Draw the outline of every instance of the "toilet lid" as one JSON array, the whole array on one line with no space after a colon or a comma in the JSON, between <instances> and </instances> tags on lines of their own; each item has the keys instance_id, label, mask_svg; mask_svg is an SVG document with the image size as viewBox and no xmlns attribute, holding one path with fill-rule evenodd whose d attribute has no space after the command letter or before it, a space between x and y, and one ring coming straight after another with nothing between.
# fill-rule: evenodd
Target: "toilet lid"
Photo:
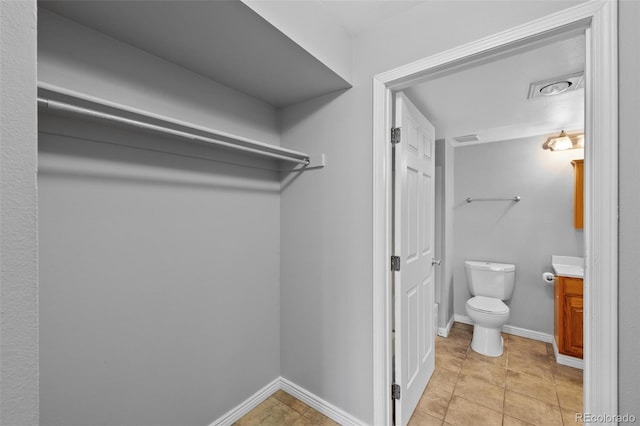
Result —
<instances>
[{"instance_id":1,"label":"toilet lid","mask_svg":"<svg viewBox=\"0 0 640 426\"><path fill-rule=\"evenodd\" d=\"M498 314L507 313L509 310L508 306L499 299L490 297L480 296L475 296L467 301L467 303L471 308L475 310L489 313Z\"/></svg>"}]
</instances>

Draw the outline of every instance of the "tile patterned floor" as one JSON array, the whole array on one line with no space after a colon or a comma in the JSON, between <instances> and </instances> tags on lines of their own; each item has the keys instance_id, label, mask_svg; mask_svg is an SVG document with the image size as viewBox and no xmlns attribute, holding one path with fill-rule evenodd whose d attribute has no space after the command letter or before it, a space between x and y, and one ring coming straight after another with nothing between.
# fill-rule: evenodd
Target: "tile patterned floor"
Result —
<instances>
[{"instance_id":1,"label":"tile patterned floor","mask_svg":"<svg viewBox=\"0 0 640 426\"><path fill-rule=\"evenodd\" d=\"M436 337L436 366L435 371L409 423L410 426L453 425L473 426L494 425L516 426L529 425L553 426L575 424L575 414L583 411L582 371L555 363L551 345L545 343L503 333L505 352L501 357L492 358L479 355L470 349L472 327L464 324L455 323L448 338ZM338 425L335 422L283 391L278 391L234 424L238 426L297 426L308 425L321 426Z\"/></svg>"},{"instance_id":2,"label":"tile patterned floor","mask_svg":"<svg viewBox=\"0 0 640 426\"><path fill-rule=\"evenodd\" d=\"M338 426L338 423L335 422L284 391L279 390L248 413L235 423L234 426Z\"/></svg>"},{"instance_id":3,"label":"tile patterned floor","mask_svg":"<svg viewBox=\"0 0 640 426\"><path fill-rule=\"evenodd\" d=\"M576 424L575 414L583 412L582 370L556 364L551 345L538 341L511 335L503 334L505 351L501 357L492 358L480 355L470 349L472 326L455 323L448 338L436 337L436 369L409 423L410 426L451 425L503 425L507 426L526 425L536 425L547 426Z\"/></svg>"}]
</instances>

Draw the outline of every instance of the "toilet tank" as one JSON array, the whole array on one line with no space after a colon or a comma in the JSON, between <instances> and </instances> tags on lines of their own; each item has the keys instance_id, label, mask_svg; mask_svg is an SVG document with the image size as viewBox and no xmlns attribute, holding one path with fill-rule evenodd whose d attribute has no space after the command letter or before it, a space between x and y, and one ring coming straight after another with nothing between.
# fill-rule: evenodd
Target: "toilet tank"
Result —
<instances>
[{"instance_id":1,"label":"toilet tank","mask_svg":"<svg viewBox=\"0 0 640 426\"><path fill-rule=\"evenodd\" d=\"M470 291L473 296L480 296L493 297L502 300L506 300L510 299L513 293L515 281L515 265L511 264L500 263L479 261L465 261L466 276Z\"/></svg>"}]
</instances>

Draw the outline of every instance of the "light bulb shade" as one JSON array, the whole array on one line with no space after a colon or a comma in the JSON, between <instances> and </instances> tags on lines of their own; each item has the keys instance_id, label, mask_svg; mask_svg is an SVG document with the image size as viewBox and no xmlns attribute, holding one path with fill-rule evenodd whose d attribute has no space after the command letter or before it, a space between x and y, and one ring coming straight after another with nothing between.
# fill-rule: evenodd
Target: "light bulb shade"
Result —
<instances>
[{"instance_id":1,"label":"light bulb shade","mask_svg":"<svg viewBox=\"0 0 640 426\"><path fill-rule=\"evenodd\" d=\"M584 133L576 133L568 135L564 130L557 136L549 137L543 145L543 149L547 149L553 151L557 151L580 148L584 147Z\"/></svg>"}]
</instances>

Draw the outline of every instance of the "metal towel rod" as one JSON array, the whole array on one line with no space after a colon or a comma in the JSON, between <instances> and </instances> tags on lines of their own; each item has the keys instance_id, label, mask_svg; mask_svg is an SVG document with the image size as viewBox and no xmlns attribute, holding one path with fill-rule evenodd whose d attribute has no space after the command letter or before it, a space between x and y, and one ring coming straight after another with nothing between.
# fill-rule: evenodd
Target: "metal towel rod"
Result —
<instances>
[{"instance_id":1,"label":"metal towel rod","mask_svg":"<svg viewBox=\"0 0 640 426\"><path fill-rule=\"evenodd\" d=\"M519 202L521 199L521 197L516 195L516 196L509 198L476 198L468 197L466 200L467 203L470 203L474 201L508 201Z\"/></svg>"}]
</instances>

